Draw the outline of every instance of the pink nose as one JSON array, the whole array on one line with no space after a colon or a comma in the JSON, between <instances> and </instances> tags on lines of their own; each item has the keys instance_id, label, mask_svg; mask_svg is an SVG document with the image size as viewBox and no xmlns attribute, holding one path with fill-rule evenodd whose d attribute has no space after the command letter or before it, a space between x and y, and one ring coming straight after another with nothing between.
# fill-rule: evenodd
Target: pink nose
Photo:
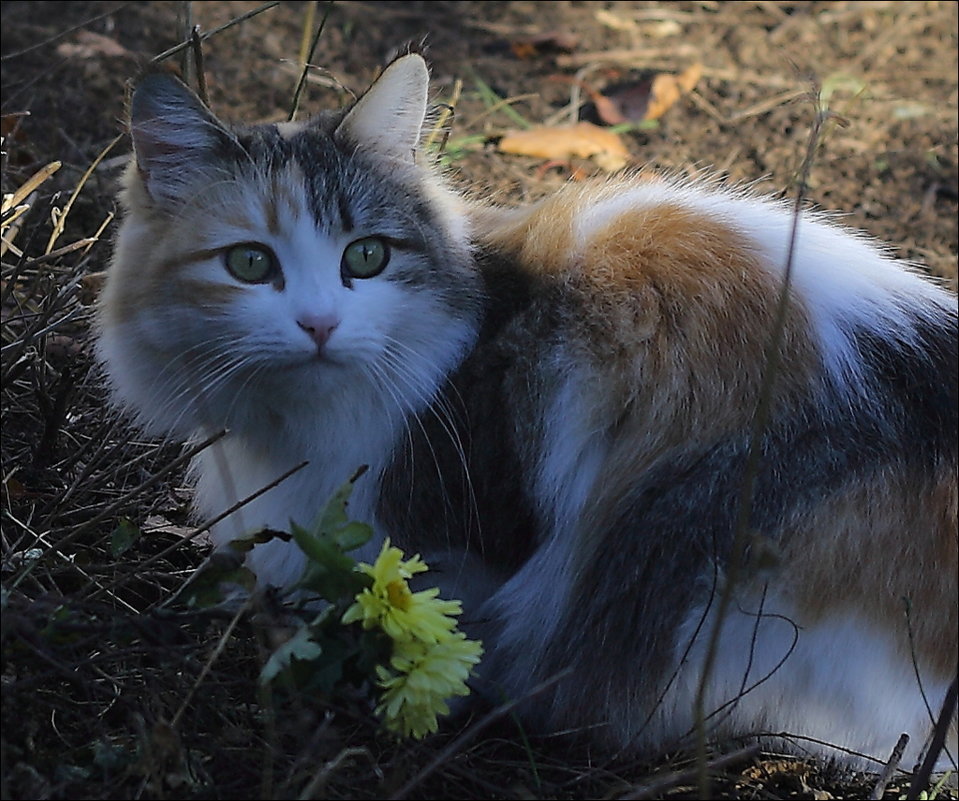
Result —
<instances>
[{"instance_id":1,"label":"pink nose","mask_svg":"<svg viewBox=\"0 0 959 801\"><path fill-rule=\"evenodd\" d=\"M318 348L322 348L326 343L340 322L335 316L327 314L317 314L319 315L308 314L300 317L297 321L298 325L311 336Z\"/></svg>"}]
</instances>

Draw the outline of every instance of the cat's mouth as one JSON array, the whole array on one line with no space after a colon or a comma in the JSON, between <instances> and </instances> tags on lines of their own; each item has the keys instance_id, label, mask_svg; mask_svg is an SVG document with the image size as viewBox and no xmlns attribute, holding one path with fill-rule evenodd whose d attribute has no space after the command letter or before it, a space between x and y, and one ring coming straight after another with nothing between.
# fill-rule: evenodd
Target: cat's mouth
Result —
<instances>
[{"instance_id":1,"label":"cat's mouth","mask_svg":"<svg viewBox=\"0 0 959 801\"><path fill-rule=\"evenodd\" d=\"M325 348L319 348L305 354L299 354L284 362L281 369L288 370L314 370L326 368L342 368L347 366L347 362Z\"/></svg>"}]
</instances>

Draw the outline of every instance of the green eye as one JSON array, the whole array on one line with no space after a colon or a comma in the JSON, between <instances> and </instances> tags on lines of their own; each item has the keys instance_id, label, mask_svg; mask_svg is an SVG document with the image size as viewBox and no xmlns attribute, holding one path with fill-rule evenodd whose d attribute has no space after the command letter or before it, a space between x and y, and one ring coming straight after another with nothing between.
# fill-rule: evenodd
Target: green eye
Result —
<instances>
[{"instance_id":1,"label":"green eye","mask_svg":"<svg viewBox=\"0 0 959 801\"><path fill-rule=\"evenodd\" d=\"M265 246L254 244L241 244L232 247L225 251L224 256L225 264L229 272L240 281L251 283L261 283L272 279L277 271L277 265L275 257L271 250Z\"/></svg>"},{"instance_id":2,"label":"green eye","mask_svg":"<svg viewBox=\"0 0 959 801\"><path fill-rule=\"evenodd\" d=\"M356 241L348 245L344 250L341 265L341 271L345 282L353 278L371 278L383 271L389 260L390 252L387 243L382 239L375 237L368 237Z\"/></svg>"}]
</instances>

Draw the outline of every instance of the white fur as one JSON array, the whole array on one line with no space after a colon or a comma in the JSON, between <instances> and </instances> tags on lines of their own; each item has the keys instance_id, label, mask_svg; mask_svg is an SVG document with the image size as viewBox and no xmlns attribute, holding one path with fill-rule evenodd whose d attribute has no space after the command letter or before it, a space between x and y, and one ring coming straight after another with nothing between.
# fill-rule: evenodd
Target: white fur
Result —
<instances>
[{"instance_id":1,"label":"white fur","mask_svg":"<svg viewBox=\"0 0 959 801\"><path fill-rule=\"evenodd\" d=\"M790 602L771 589L761 608L763 616L758 626L755 614L760 608L759 599L752 599L751 609L733 609L725 620L705 696L706 715L739 698L707 721L711 733L739 735L762 733L786 740L796 750L841 757L847 762L874 769L888 759L901 732L909 733L910 741L901 764L909 768L920 758L949 682L924 676L917 680L912 662L897 651L889 635L851 610L843 616L832 615L819 622L801 622ZM709 613L650 729L639 734L641 740L677 741L688 735L694 724L693 711L715 614ZM679 631L675 659L678 665L704 615L702 607L690 612ZM809 734L837 748L804 739ZM625 725L636 726L636 719Z\"/></svg>"},{"instance_id":2,"label":"white fur","mask_svg":"<svg viewBox=\"0 0 959 801\"><path fill-rule=\"evenodd\" d=\"M576 540L574 532L606 456L607 446L592 425L593 411L586 407L583 389L590 382L574 370L562 378L548 402L544 418L544 438L534 482L534 496L546 529L543 539L533 556L507 581L499 588L478 616L482 618L491 612L506 625L497 635L498 646L516 655L513 663L501 666L505 687L521 688L536 671L536 659L556 635L557 626L567 607L576 600L569 598L576 556Z\"/></svg>"},{"instance_id":3,"label":"white fur","mask_svg":"<svg viewBox=\"0 0 959 801\"><path fill-rule=\"evenodd\" d=\"M401 57L391 63L343 121L341 128L353 139L401 161L411 161L419 139L427 107L429 77L425 62L420 56L414 54Z\"/></svg>"},{"instance_id":4,"label":"white fur","mask_svg":"<svg viewBox=\"0 0 959 801\"><path fill-rule=\"evenodd\" d=\"M587 407L585 388L590 382L575 374L563 378L554 393L545 414L543 447L535 480L535 494L542 520L550 521L552 531L557 534L569 531L574 527L591 492L596 478L604 461L607 449L602 442L601 432L594 430L591 421L593 417L592 410Z\"/></svg>"}]
</instances>

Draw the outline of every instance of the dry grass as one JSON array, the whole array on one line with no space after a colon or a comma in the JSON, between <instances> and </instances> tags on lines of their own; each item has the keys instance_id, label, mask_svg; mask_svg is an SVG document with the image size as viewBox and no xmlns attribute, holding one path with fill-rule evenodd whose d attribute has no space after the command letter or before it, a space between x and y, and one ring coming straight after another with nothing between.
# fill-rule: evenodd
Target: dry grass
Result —
<instances>
[{"instance_id":1,"label":"dry grass","mask_svg":"<svg viewBox=\"0 0 959 801\"><path fill-rule=\"evenodd\" d=\"M53 139L17 137L23 119L4 118L3 192L12 193L42 166L69 150L65 165L4 211L2 274L2 613L2 798L370 798L700 798L690 755L667 755L657 764L606 764L603 758L547 741L530 741L505 717L464 722L423 743L399 743L383 735L362 692L329 698L261 688L257 679L263 661L287 621L269 597L251 607L196 610L171 600L206 554L187 517L189 491L181 487L183 459L178 446L141 439L110 411L91 357L89 325L97 274L106 265L112 228L109 181L87 170L104 142L56 146ZM900 154L866 135L870 119L899 96L890 90L833 138L825 158L833 184L819 177L818 201L849 208L859 177L851 165L885 158L888 175L924 191L910 191L903 225L917 229L909 239L887 233L944 277L955 276L955 120L943 125L948 141L936 143L931 123L920 136L931 151L924 184L921 155L905 150L914 117L887 131L905 140ZM866 797L877 780L788 757L739 751L740 743L728 743L708 754L715 797L774 798ZM762 116L773 131L799 122L787 99L804 82L754 61L750 75L716 63L714 92L702 92L687 111L704 130L736 140L737 127ZM462 178L522 196L549 190L549 179L535 187L516 164L478 150L459 163ZM802 131L785 134L770 147L763 168L785 180L802 160ZM745 31L764 13L781 37L806 35L803 22L776 3L757 3L742 12ZM883 216L903 186L886 195L872 184L864 187L854 212L865 228ZM700 150L682 137L672 152L652 133L642 142L660 163L704 160ZM458 118L464 134L487 131L490 118L477 95L466 95ZM19 54L24 44L5 29L5 71L19 64L44 75L35 48ZM861 63L876 70L897 41L881 31L861 53ZM881 10L919 36L930 27L918 9ZM348 64L349 37L343 25L331 32L331 55ZM469 15L468 29L499 36L505 23ZM710 4L689 4L657 19L694 19ZM721 163L737 178L757 174L732 154ZM954 22L952 4L925 5L934 21ZM243 92L225 80L210 90L223 103ZM636 57L626 47L589 57L621 62ZM169 20L176 4L140 4L158 7L141 12ZM541 96L521 110L539 120L547 117ZM899 798L907 781L900 773L882 797ZM344 4L353 23L369 13L363 4ZM855 15L857 4L839 3L822 13ZM402 27L404 10L379 7L391 22ZM740 118L718 109L733 94ZM71 128L50 110L49 128ZM850 37L869 17L849 18ZM67 102L69 77L62 77L60 101ZM163 46L180 40L171 24ZM328 92L343 96L331 81Z\"/></svg>"}]
</instances>

